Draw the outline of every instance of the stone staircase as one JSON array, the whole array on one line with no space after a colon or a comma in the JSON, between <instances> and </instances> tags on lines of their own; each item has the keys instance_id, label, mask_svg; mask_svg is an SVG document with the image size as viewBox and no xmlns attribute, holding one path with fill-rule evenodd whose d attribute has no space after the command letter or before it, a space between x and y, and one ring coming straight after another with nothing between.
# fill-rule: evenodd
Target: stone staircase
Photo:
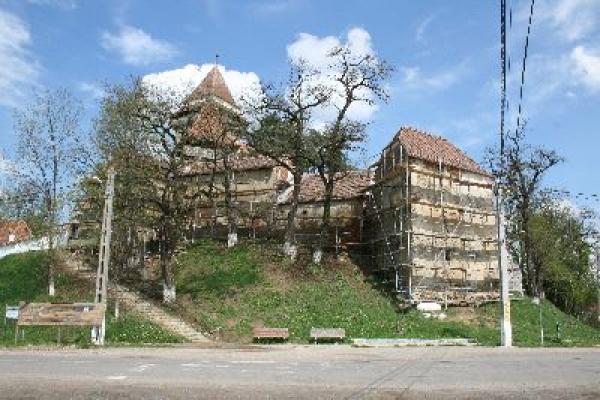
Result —
<instances>
[{"instance_id":1,"label":"stone staircase","mask_svg":"<svg viewBox=\"0 0 600 400\"><path fill-rule=\"evenodd\" d=\"M113 283L109 285L109 298L118 299L121 305L127 309L136 312L165 329L181 336L193 343L209 343L212 341L203 334L195 329L192 325L168 313L164 310L141 296L137 293L121 285Z\"/></svg>"},{"instance_id":2,"label":"stone staircase","mask_svg":"<svg viewBox=\"0 0 600 400\"><path fill-rule=\"evenodd\" d=\"M110 300L119 300L121 306L127 309L138 313L148 320L158 325L164 329L179 335L194 343L209 343L213 341L197 330L190 324L175 316L170 314L159 306L153 303L136 292L131 290L124 286L109 281L108 292ZM78 261L72 259L65 262L65 270L67 270L81 279L88 280L96 280L96 272L90 269L86 268Z\"/></svg>"}]
</instances>

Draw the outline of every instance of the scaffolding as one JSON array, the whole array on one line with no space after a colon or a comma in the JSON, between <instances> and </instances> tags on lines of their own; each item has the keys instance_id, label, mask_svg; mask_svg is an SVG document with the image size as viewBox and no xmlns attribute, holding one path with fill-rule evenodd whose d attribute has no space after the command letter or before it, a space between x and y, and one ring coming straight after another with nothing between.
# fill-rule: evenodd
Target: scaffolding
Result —
<instances>
[{"instance_id":1,"label":"scaffolding","mask_svg":"<svg viewBox=\"0 0 600 400\"><path fill-rule=\"evenodd\" d=\"M375 272L382 275L382 283L389 285L398 298L412 303L431 300L447 303L476 302L484 301L495 297L493 282L496 278L491 266L494 260L486 251L487 244L496 242L493 234L487 238L485 228L480 235L475 234L475 226L482 227L493 214L491 199L488 205L479 197L472 195L471 186L486 186L464 178L462 169L445 165L439 158L436 168L423 169L413 165L403 146L395 140L384 149L378 162L374 164L376 181L371 188L365 218L372 230L368 242L371 254L371 263ZM484 281L490 285L486 288L481 288L486 284L470 285L469 275L478 257L480 263L487 263ZM481 243L480 254L466 247L466 242ZM431 185L420 185L412 180L427 177ZM463 243L463 248L459 251L449 243L459 241ZM473 224L473 215L479 216L480 224ZM456 279L456 270L461 270L462 279ZM462 261L459 265L451 260L456 256ZM431 211L429 216L424 215L423 208ZM427 273L433 271L433 277Z\"/></svg>"}]
</instances>

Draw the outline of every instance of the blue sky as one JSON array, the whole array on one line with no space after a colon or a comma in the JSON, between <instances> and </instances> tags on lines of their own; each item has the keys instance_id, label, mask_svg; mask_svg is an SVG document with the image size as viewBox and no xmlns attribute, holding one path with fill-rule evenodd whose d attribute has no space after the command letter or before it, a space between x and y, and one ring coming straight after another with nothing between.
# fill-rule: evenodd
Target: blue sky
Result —
<instances>
[{"instance_id":1,"label":"blue sky","mask_svg":"<svg viewBox=\"0 0 600 400\"><path fill-rule=\"evenodd\" d=\"M464 0L450 2L443 0L416 1L208 0L0 0L0 147L9 158L14 137L10 110L25 101L32 88L65 86L85 101L88 117L94 114L102 82L119 82L131 75L144 75L176 70L177 75L188 64L212 64L216 52L236 85L257 77L270 83L285 80L290 49L298 49L305 57L318 56L319 46L334 42L357 41L358 45L369 47L394 66L395 71L388 83L391 96L389 103L381 104L365 116L371 121L368 154L373 154L388 142L401 125L411 125L445 136L478 160L482 158L483 149L497 140L498 110L499 1ZM558 150L568 160L548 177L547 184L579 192L600 192L600 176L594 173L600 147L600 23L600 2L593 0L538 0L535 7L526 80L524 108L531 141ZM510 52L513 70L509 77L509 100L516 105L519 76L517 70L521 61L529 1L511 1L513 25L509 33Z\"/></svg>"}]
</instances>

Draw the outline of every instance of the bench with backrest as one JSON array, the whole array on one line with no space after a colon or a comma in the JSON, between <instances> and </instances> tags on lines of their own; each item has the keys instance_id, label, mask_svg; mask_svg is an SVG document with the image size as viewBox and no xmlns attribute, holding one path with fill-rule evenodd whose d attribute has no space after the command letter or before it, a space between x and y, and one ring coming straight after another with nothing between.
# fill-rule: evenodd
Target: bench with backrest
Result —
<instances>
[{"instance_id":1,"label":"bench with backrest","mask_svg":"<svg viewBox=\"0 0 600 400\"><path fill-rule=\"evenodd\" d=\"M254 339L258 340L263 339L279 339L284 340L289 338L289 333L288 328L280 328L258 327L254 327L253 330L253 335Z\"/></svg>"},{"instance_id":2,"label":"bench with backrest","mask_svg":"<svg viewBox=\"0 0 600 400\"><path fill-rule=\"evenodd\" d=\"M343 340L345 337L345 329L341 328L312 328L310 333L310 337L316 342L320 339L329 340Z\"/></svg>"}]
</instances>

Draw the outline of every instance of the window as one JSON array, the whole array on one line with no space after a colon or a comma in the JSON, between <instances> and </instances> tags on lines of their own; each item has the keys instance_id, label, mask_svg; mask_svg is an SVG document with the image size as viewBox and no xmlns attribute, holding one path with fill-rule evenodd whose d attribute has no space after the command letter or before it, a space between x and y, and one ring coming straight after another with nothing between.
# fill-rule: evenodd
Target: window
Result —
<instances>
[{"instance_id":1,"label":"window","mask_svg":"<svg viewBox=\"0 0 600 400\"><path fill-rule=\"evenodd\" d=\"M402 161L402 155L401 146L399 145L397 146L396 146L394 150L394 154L395 164L400 164Z\"/></svg>"},{"instance_id":2,"label":"window","mask_svg":"<svg viewBox=\"0 0 600 400\"><path fill-rule=\"evenodd\" d=\"M389 150L384 153L385 161L385 169L384 167L385 172L387 172L393 168L393 161L392 154L390 150Z\"/></svg>"},{"instance_id":3,"label":"window","mask_svg":"<svg viewBox=\"0 0 600 400\"><path fill-rule=\"evenodd\" d=\"M451 261L451 256L452 250L450 248L446 248L444 251L444 255L445 261Z\"/></svg>"}]
</instances>

